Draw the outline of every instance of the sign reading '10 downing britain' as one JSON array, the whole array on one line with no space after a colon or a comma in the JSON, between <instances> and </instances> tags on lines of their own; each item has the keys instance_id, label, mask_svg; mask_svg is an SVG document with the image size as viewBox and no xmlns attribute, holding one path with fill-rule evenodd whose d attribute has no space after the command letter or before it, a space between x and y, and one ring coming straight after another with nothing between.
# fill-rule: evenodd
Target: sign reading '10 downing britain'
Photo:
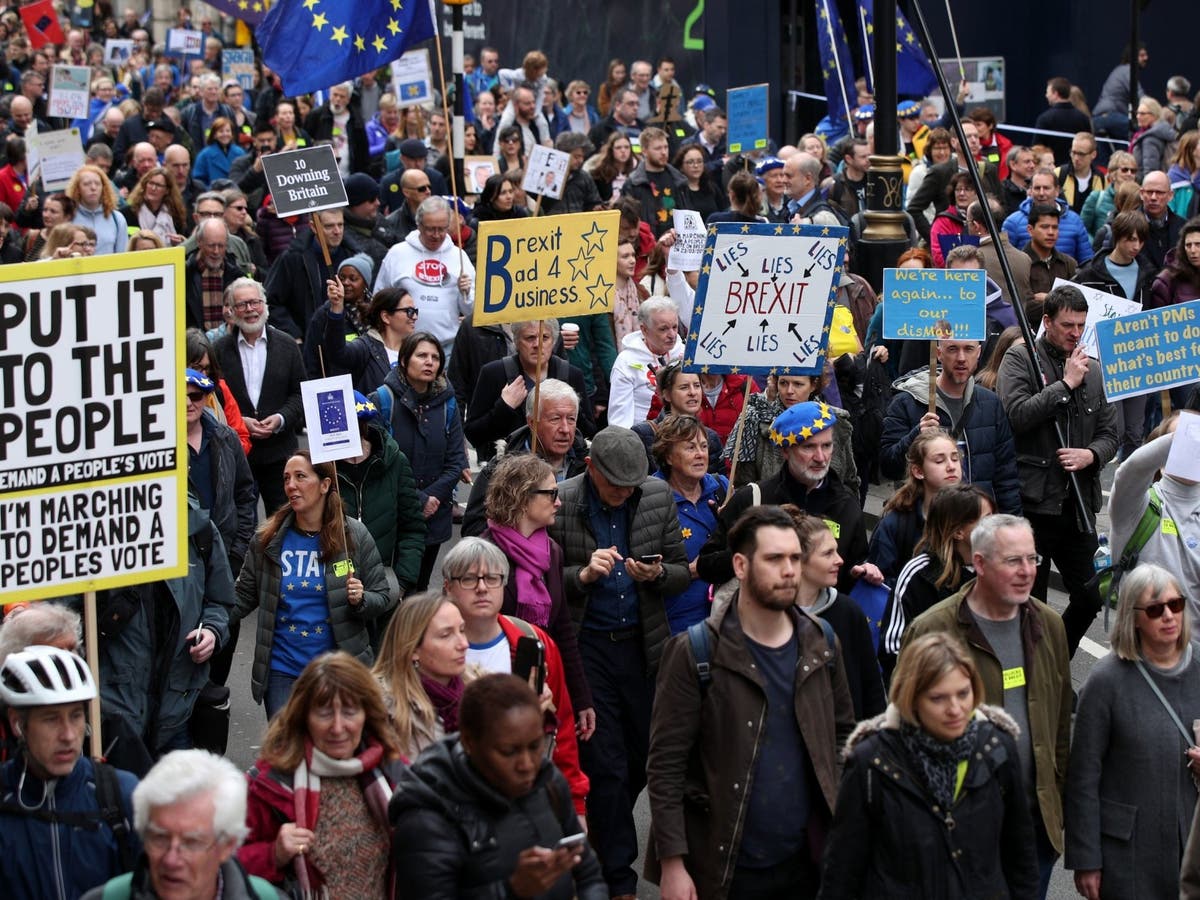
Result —
<instances>
[{"instance_id":1,"label":"sign reading '10 downing britain'","mask_svg":"<svg viewBox=\"0 0 1200 900\"><path fill-rule=\"evenodd\" d=\"M838 281L842 270L848 229L836 226L720 223L709 227L684 360L685 369L707 373L818 374L823 370Z\"/></svg>"}]
</instances>

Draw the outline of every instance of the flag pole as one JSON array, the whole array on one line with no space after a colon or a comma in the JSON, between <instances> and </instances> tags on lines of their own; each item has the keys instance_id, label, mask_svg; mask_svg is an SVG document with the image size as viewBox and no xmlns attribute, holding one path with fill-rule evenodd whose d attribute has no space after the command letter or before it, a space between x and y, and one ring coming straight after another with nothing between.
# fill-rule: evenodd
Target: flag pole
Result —
<instances>
[{"instance_id":1,"label":"flag pole","mask_svg":"<svg viewBox=\"0 0 1200 900\"><path fill-rule=\"evenodd\" d=\"M875 80L873 66L871 49L872 45L868 31L868 27L866 19L866 7L859 4L859 18L863 40L863 57L865 62L869 84L868 89L873 95L875 90Z\"/></svg>"},{"instance_id":2,"label":"flag pole","mask_svg":"<svg viewBox=\"0 0 1200 900\"><path fill-rule=\"evenodd\" d=\"M950 30L957 60L960 76L960 82L966 81L964 66L957 36L955 23L949 0L945 0L948 23Z\"/></svg>"},{"instance_id":3,"label":"flag pole","mask_svg":"<svg viewBox=\"0 0 1200 900\"><path fill-rule=\"evenodd\" d=\"M451 162L450 170L451 192L457 202L458 190L454 161L454 152L460 128L457 118L451 117L447 100L443 55L441 43L442 38L439 18L437 16L433 0L429 0L435 33L434 38L437 60L437 68L443 116L452 127L448 129L447 138ZM464 252L462 246L462 217L455 209L457 228L460 270L460 276L464 271ZM461 0L442 0L447 5L463 6Z\"/></svg>"},{"instance_id":4,"label":"flag pole","mask_svg":"<svg viewBox=\"0 0 1200 900\"><path fill-rule=\"evenodd\" d=\"M854 124L848 97L845 91L845 83L835 42L828 0L821 0L825 11L826 29L828 33L829 43L831 53L838 79L838 86L843 98L843 103L849 131L853 136Z\"/></svg>"}]
</instances>

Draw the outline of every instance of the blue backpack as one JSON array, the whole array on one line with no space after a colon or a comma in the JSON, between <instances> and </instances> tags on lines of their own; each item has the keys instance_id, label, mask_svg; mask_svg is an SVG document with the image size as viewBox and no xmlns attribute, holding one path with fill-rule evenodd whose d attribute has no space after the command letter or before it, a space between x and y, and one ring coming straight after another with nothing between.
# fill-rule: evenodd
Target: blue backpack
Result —
<instances>
[{"instance_id":1,"label":"blue backpack","mask_svg":"<svg viewBox=\"0 0 1200 900\"><path fill-rule=\"evenodd\" d=\"M381 384L379 388L374 392L374 401L379 409L382 426L387 434L394 437L392 413L394 405L394 398L392 390L385 384ZM445 434L449 436L452 417L457 415L457 401L455 396L451 395L445 406L446 411L445 418Z\"/></svg>"}]
</instances>

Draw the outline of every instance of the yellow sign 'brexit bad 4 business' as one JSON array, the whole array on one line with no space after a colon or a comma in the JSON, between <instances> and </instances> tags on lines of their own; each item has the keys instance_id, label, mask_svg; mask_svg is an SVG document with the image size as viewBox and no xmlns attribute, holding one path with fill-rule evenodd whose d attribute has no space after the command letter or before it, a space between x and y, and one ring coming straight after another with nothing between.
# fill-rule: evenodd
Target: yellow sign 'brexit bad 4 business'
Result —
<instances>
[{"instance_id":1,"label":"yellow sign 'brexit bad 4 business'","mask_svg":"<svg viewBox=\"0 0 1200 900\"><path fill-rule=\"evenodd\" d=\"M475 325L536 320L611 312L615 286L619 212L606 211L484 222L480 224L479 247L473 320Z\"/></svg>"}]
</instances>

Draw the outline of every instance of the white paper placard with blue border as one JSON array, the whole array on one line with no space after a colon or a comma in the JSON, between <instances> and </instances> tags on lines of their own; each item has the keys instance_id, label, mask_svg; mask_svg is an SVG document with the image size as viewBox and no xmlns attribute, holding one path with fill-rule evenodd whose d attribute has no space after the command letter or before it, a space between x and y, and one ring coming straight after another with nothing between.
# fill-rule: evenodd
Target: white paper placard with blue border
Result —
<instances>
[{"instance_id":1,"label":"white paper placard with blue border","mask_svg":"<svg viewBox=\"0 0 1200 900\"><path fill-rule=\"evenodd\" d=\"M823 369L838 280L843 267L848 229L840 226L721 223L709 226L691 325L687 336L684 366L689 371L717 374L819 374Z\"/></svg>"},{"instance_id":2,"label":"white paper placard with blue border","mask_svg":"<svg viewBox=\"0 0 1200 900\"><path fill-rule=\"evenodd\" d=\"M883 335L885 339L943 340L948 339L985 341L987 337L986 314L986 273L979 269L912 269L892 268L883 270Z\"/></svg>"}]
</instances>

